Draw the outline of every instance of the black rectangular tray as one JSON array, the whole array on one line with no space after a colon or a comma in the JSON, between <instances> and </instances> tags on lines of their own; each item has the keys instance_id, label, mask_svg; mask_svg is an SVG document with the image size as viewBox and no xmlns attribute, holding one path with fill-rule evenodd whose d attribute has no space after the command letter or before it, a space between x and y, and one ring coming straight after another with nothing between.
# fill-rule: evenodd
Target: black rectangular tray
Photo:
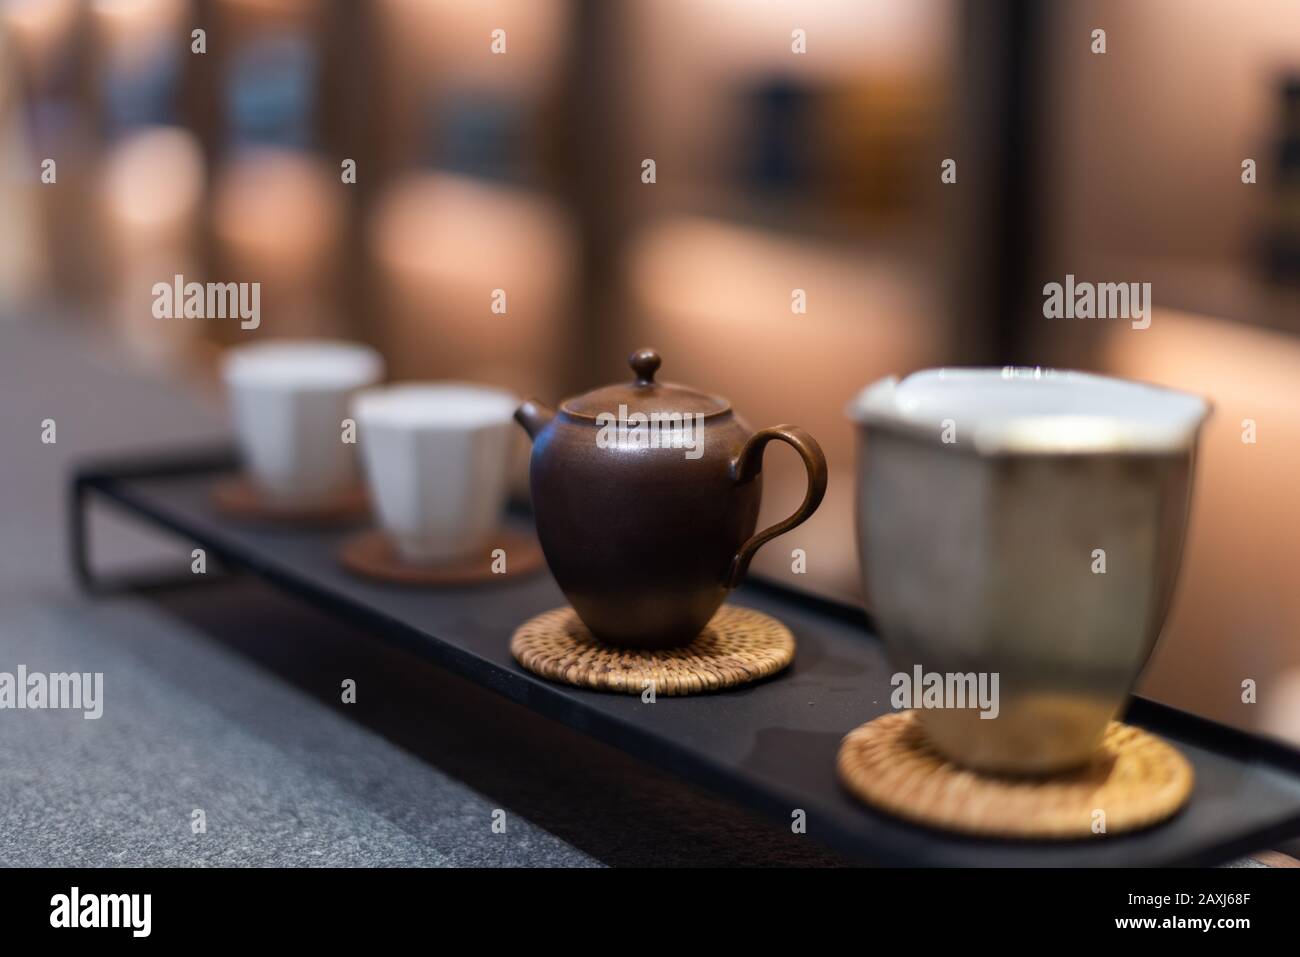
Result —
<instances>
[{"instance_id":1,"label":"black rectangular tray","mask_svg":"<svg viewBox=\"0 0 1300 957\"><path fill-rule=\"evenodd\" d=\"M794 809L805 810L808 834L845 853L872 863L913 865L1076 866L1214 864L1300 835L1300 751L1135 696L1125 718L1172 741L1194 765L1197 783L1189 805L1172 821L1139 833L1063 843L1037 843L968 838L915 826L863 807L838 787L834 760L841 736L862 722L889 711L891 667L865 613L762 583L747 583L733 594L734 603L765 611L786 623L798 638L798 653L792 669L760 684L724 693L643 703L640 698L585 690L550 683L520 669L507 649L515 627L534 615L565 603L548 573L468 587L413 588L362 581L340 568L334 553L349 530L266 529L237 524L217 514L209 502L215 478L236 466L231 452L215 450L86 465L76 472L71 491L70 541L74 567L88 589L105 587L88 566L86 503L98 497L196 544L232 567L247 569L323 608L345 615L379 636L546 716L773 817L777 826L789 827ZM189 573L188 560L173 575Z\"/></svg>"}]
</instances>

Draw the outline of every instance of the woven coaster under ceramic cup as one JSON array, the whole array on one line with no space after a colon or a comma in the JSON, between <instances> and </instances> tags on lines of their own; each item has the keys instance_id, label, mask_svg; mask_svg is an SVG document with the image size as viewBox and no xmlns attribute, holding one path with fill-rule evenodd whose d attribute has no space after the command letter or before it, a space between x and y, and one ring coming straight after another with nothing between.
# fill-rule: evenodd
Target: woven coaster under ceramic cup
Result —
<instances>
[{"instance_id":1,"label":"woven coaster under ceramic cup","mask_svg":"<svg viewBox=\"0 0 1300 957\"><path fill-rule=\"evenodd\" d=\"M696 639L743 577L754 553L766 542L802 523L816 510L824 494L827 474L825 459L816 441L800 428L783 424L753 432L721 397L654 379L662 361L656 352L644 348L628 357L635 379L568 398L553 410L532 399L520 406L515 416L533 440L529 479L538 534L550 570L581 621L600 642L618 649L676 648ZM755 534L761 494L761 466L764 449L773 440L791 444L809 472L806 497L793 516Z\"/></svg>"},{"instance_id":2,"label":"woven coaster under ceramic cup","mask_svg":"<svg viewBox=\"0 0 1300 957\"><path fill-rule=\"evenodd\" d=\"M1160 823L1179 811L1192 793L1193 771L1187 760L1167 743L1152 734L1116 721L1109 724L1099 745L1083 765L1047 775L1000 775L963 768L936 750L926 736L915 710L888 714L856 728L841 743L836 767L843 786L863 802L920 825L989 837L1024 839L1090 839L1129 832Z\"/></svg>"},{"instance_id":3,"label":"woven coaster under ceramic cup","mask_svg":"<svg viewBox=\"0 0 1300 957\"><path fill-rule=\"evenodd\" d=\"M252 344L229 350L221 368L245 473L219 483L214 490L214 504L227 515L250 520L321 523L353 521L365 516L368 506L359 478L353 444L344 441L349 399L355 390L377 383L383 374L383 360L372 348L356 343L327 340L287 340Z\"/></svg>"},{"instance_id":4,"label":"woven coaster under ceramic cup","mask_svg":"<svg viewBox=\"0 0 1300 957\"><path fill-rule=\"evenodd\" d=\"M896 667L902 672L997 676L999 700L995 719L972 707L925 707L918 716L926 735L942 753L968 768L1015 773L1045 773L1082 765L1094 753L1153 650L1170 604L1186 528L1196 443L1210 406L1194 395L1108 377L1052 369L936 369L878 382L861 392L848 412L859 423L858 536L868 602Z\"/></svg>"},{"instance_id":5,"label":"woven coaster under ceramic cup","mask_svg":"<svg viewBox=\"0 0 1300 957\"><path fill-rule=\"evenodd\" d=\"M340 559L349 570L370 577L406 584L446 584L503 579L539 569L543 559L534 536L502 529L508 490L511 452L515 437L512 417L517 399L504 390L464 382L406 383L359 392L353 403L363 465L381 528L350 539L340 550Z\"/></svg>"}]
</instances>

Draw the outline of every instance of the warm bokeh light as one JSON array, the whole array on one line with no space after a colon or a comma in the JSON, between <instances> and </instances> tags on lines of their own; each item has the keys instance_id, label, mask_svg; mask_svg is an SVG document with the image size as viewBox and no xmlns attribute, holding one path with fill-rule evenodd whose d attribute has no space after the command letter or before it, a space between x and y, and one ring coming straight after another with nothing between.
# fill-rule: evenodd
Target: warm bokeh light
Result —
<instances>
[{"instance_id":1,"label":"warm bokeh light","mask_svg":"<svg viewBox=\"0 0 1300 957\"><path fill-rule=\"evenodd\" d=\"M343 321L334 285L343 252L344 198L336 188L337 174L312 155L264 147L252 147L229 159L216 178L212 207L213 231L228 278L254 276L262 283L265 306L277 318L276 327L280 335L335 335Z\"/></svg>"},{"instance_id":2,"label":"warm bokeh light","mask_svg":"<svg viewBox=\"0 0 1300 957\"><path fill-rule=\"evenodd\" d=\"M394 372L403 377L452 376L508 386L521 393L555 396L558 372L567 343L567 302L574 265L573 241L566 217L553 202L523 190L432 172L399 180L379 199L369 229L377 281L383 305L375 326L394 358ZM494 312L494 290L504 291L504 313Z\"/></svg>"},{"instance_id":3,"label":"warm bokeh light","mask_svg":"<svg viewBox=\"0 0 1300 957\"><path fill-rule=\"evenodd\" d=\"M149 356L174 358L203 334L201 328L186 323L171 323L160 327L152 312L152 287L160 278L193 272L199 265L198 248L201 210L206 188L205 163L199 144L189 131L172 127L144 128L115 143L105 156L99 195L107 291L116 324L134 350Z\"/></svg>"},{"instance_id":4,"label":"warm bokeh light","mask_svg":"<svg viewBox=\"0 0 1300 957\"><path fill-rule=\"evenodd\" d=\"M1294 586L1294 569L1300 566L1300 502L1296 495L1296 478L1300 473L1300 411L1295 384L1300 365L1300 343L1289 337L1191 314L1157 311L1148 331L1116 331L1108 338L1106 365L1118 374L1197 392L1213 400L1214 413L1203 431L1190 530L1178 597L1154 666L1146 673L1145 692L1233 720L1242 679L1254 678L1263 690L1300 665L1300 645L1291 639L1300 631L1300 594ZM1278 733L1288 720L1275 708L1266 713ZM1247 444L1248 419L1256 423L1255 443Z\"/></svg>"},{"instance_id":5,"label":"warm bokeh light","mask_svg":"<svg viewBox=\"0 0 1300 957\"><path fill-rule=\"evenodd\" d=\"M66 54L75 29L80 0L0 0L0 24L7 32L12 42L14 51L38 83L48 80L60 66L59 59Z\"/></svg>"}]
</instances>

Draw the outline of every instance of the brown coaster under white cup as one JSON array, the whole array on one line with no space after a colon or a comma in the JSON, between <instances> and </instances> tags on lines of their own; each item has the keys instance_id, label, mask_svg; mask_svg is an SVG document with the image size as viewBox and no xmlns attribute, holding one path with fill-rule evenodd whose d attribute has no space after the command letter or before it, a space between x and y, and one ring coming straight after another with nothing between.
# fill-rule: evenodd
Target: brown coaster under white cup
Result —
<instances>
[{"instance_id":1,"label":"brown coaster under white cup","mask_svg":"<svg viewBox=\"0 0 1300 957\"><path fill-rule=\"evenodd\" d=\"M347 570L364 577L404 585L452 585L507 580L537 571L545 563L539 544L533 535L504 529L495 533L490 544L474 555L451 561L432 563L413 562L402 556L387 533L379 529L372 529L347 539L340 548L338 558ZM493 571L502 567L493 554L498 548L503 551L504 570Z\"/></svg>"},{"instance_id":2,"label":"brown coaster under white cup","mask_svg":"<svg viewBox=\"0 0 1300 957\"><path fill-rule=\"evenodd\" d=\"M843 739L836 762L840 781L855 797L876 808L925 826L991 837L1038 839L1077 839L1102 837L1152 826L1172 816L1186 804L1195 778L1190 763L1169 744L1149 733L1119 722L1112 721L1094 758L1081 768L1042 777L997 776L966 769L952 763L929 744L913 710L884 715L853 730ZM1098 821L1104 822L1104 832L1095 829Z\"/></svg>"},{"instance_id":3,"label":"brown coaster under white cup","mask_svg":"<svg viewBox=\"0 0 1300 957\"><path fill-rule=\"evenodd\" d=\"M356 485L323 502L308 504L284 503L267 500L250 477L243 474L221 480L213 487L212 496L213 503L222 514L245 522L293 525L341 525L365 520L370 512L370 502L364 486Z\"/></svg>"},{"instance_id":4,"label":"brown coaster under white cup","mask_svg":"<svg viewBox=\"0 0 1300 957\"><path fill-rule=\"evenodd\" d=\"M516 630L511 640L511 653L525 669L551 680L587 688L629 694L642 694L653 681L655 695L678 696L718 691L754 682L783 670L794 660L795 640L786 625L756 610L725 604L693 642L678 648L654 650L623 649L598 642L570 607L554 609L530 619Z\"/></svg>"}]
</instances>

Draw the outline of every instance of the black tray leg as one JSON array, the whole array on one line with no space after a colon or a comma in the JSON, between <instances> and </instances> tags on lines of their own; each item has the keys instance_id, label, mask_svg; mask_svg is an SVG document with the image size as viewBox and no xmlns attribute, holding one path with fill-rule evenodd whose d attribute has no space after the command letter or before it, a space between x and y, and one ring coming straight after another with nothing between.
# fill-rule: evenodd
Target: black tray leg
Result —
<instances>
[{"instance_id":1,"label":"black tray leg","mask_svg":"<svg viewBox=\"0 0 1300 957\"><path fill-rule=\"evenodd\" d=\"M70 486L68 540L70 561L74 575L80 587L89 594L108 595L131 591L143 591L191 586L200 580L223 579L230 577L230 573L219 565L202 576L178 573L173 569L122 573L107 577L96 575L90 561L90 540L88 515L91 493L97 490L94 476L77 475ZM209 553L209 560L216 557Z\"/></svg>"}]
</instances>

